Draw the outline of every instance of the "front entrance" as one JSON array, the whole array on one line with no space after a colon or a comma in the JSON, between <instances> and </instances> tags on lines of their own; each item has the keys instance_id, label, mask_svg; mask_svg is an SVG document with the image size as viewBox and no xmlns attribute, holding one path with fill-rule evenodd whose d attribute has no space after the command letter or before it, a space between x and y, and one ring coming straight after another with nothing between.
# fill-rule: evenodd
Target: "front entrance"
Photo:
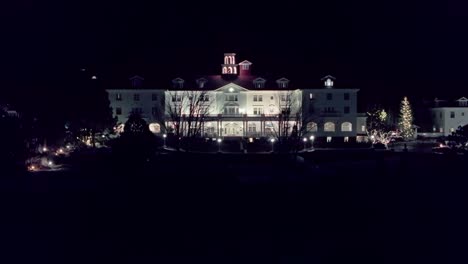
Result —
<instances>
[{"instance_id":1,"label":"front entrance","mask_svg":"<svg viewBox=\"0 0 468 264\"><path fill-rule=\"evenodd\" d=\"M224 126L224 136L233 137L242 137L243 135L243 129L242 125L236 122L232 122L230 123L226 123Z\"/></svg>"}]
</instances>

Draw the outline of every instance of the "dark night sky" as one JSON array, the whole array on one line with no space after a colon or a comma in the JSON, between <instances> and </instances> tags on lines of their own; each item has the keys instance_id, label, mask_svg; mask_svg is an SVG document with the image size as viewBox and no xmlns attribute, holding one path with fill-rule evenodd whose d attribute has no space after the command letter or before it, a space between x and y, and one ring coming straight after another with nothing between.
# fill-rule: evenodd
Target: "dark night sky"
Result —
<instances>
[{"instance_id":1,"label":"dark night sky","mask_svg":"<svg viewBox=\"0 0 468 264\"><path fill-rule=\"evenodd\" d=\"M124 81L132 74L141 74L148 80L168 80L181 74L218 74L223 52L237 52L239 60L247 59L253 62L256 72L288 77L294 83L317 87L321 76L331 74L337 77L337 85L361 88L362 99L396 103L402 95L410 95L416 99L433 96L468 96L466 73L468 69L468 28L467 5L460 1L378 1L366 2L346 1L342 3L327 1L316 1L322 4L307 4L291 0L276 4L271 2L231 1L226 5L219 1L215 5L192 0L190 4L179 1L149 1L145 3L134 1L123 2L45 1L17 0L0 9L2 44L2 55L0 61L1 93L17 99L27 93L37 98L45 97L59 99L61 95L68 93L78 70L83 67L91 69L104 81Z\"/></svg>"}]
</instances>

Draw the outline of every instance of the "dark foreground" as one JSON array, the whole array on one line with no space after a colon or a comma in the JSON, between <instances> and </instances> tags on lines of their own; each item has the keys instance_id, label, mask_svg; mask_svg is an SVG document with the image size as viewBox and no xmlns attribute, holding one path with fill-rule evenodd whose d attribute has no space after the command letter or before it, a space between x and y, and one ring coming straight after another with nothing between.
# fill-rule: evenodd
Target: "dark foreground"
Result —
<instances>
[{"instance_id":1,"label":"dark foreground","mask_svg":"<svg viewBox=\"0 0 468 264\"><path fill-rule=\"evenodd\" d=\"M0 263L467 263L468 232L467 201L468 177L465 157L409 154L405 156L374 153L360 158L353 154L340 162L308 157L303 164L270 155L256 156L231 155L179 156L162 155L148 162L136 163L110 157L89 160L69 172L28 173L1 177L1 196Z\"/></svg>"}]
</instances>

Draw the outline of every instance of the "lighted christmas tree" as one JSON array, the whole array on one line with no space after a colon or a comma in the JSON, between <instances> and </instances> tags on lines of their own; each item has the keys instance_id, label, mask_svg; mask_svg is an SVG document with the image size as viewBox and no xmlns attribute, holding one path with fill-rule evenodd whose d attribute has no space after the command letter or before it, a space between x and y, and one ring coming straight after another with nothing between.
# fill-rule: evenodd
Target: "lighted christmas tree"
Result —
<instances>
[{"instance_id":1,"label":"lighted christmas tree","mask_svg":"<svg viewBox=\"0 0 468 264\"><path fill-rule=\"evenodd\" d=\"M400 110L400 116L399 127L401 132L401 136L406 140L411 138L414 136L413 125L413 116L411 107L410 103L407 98L405 96L401 103Z\"/></svg>"}]
</instances>

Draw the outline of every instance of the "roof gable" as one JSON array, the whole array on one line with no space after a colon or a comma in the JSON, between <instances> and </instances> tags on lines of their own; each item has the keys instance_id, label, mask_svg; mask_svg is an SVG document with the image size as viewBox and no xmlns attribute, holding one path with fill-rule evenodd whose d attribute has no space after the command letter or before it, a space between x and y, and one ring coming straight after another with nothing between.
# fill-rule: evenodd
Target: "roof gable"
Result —
<instances>
[{"instance_id":1,"label":"roof gable","mask_svg":"<svg viewBox=\"0 0 468 264\"><path fill-rule=\"evenodd\" d=\"M230 93L230 88L232 88L236 91L247 91L249 90L241 86L231 82L215 90L216 91L225 91L225 92L229 91Z\"/></svg>"}]
</instances>

